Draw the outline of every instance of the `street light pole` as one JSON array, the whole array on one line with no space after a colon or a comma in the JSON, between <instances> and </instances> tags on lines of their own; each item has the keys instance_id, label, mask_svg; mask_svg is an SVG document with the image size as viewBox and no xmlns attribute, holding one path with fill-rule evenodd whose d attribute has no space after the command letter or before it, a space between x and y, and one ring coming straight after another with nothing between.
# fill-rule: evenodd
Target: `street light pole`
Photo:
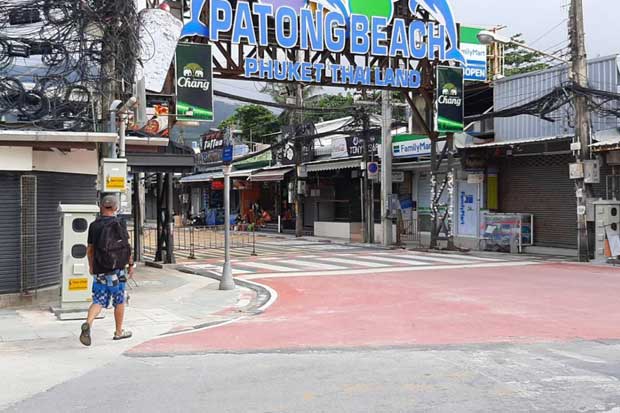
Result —
<instances>
[{"instance_id":1,"label":"street light pole","mask_svg":"<svg viewBox=\"0 0 620 413\"><path fill-rule=\"evenodd\" d=\"M382 92L382 151L381 184L381 193L383 234L383 245L386 247L392 245L393 237L392 231L393 227L391 212L391 207L390 203L392 195L392 138L391 134L392 112L390 91L386 90Z\"/></svg>"},{"instance_id":2,"label":"street light pole","mask_svg":"<svg viewBox=\"0 0 620 413\"><path fill-rule=\"evenodd\" d=\"M232 274L232 267L230 257L230 182L231 164L225 164L223 169L224 175L224 200L225 218L224 216L225 224L225 229L224 233L225 239L224 245L225 251L225 259L222 276L219 288L221 290L231 290L235 289L235 283Z\"/></svg>"}]
</instances>

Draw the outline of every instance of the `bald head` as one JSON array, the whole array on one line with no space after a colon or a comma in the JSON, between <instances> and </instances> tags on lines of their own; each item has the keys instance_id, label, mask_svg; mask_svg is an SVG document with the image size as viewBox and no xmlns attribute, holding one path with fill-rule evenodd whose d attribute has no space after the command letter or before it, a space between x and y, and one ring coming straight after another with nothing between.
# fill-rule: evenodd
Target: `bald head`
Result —
<instances>
[{"instance_id":1,"label":"bald head","mask_svg":"<svg viewBox=\"0 0 620 413\"><path fill-rule=\"evenodd\" d=\"M118 198L114 195L106 195L101 199L100 210L102 215L106 215L108 216L113 215L117 212L118 208Z\"/></svg>"}]
</instances>

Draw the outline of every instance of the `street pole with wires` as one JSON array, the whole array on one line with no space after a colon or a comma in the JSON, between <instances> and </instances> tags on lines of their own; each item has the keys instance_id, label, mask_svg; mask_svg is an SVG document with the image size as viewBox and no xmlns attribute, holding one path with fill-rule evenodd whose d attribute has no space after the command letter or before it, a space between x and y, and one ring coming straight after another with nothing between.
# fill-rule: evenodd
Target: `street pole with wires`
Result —
<instances>
[{"instance_id":1,"label":"street pole with wires","mask_svg":"<svg viewBox=\"0 0 620 413\"><path fill-rule=\"evenodd\" d=\"M571 43L571 67L572 82L578 87L588 88L588 72L584 30L583 7L582 0L571 0L569 15L569 35ZM588 106L587 97L582 95L575 95L574 101L575 115L575 143L579 149L577 153L577 160L583 167L585 161L590 159L591 122ZM579 258L581 262L588 262L590 258L587 216L587 200L591 198L592 190L591 185L587 184L584 178L576 180L577 213L578 243Z\"/></svg>"},{"instance_id":2,"label":"street pole with wires","mask_svg":"<svg viewBox=\"0 0 620 413\"><path fill-rule=\"evenodd\" d=\"M223 170L224 176L224 210L225 214L224 219L224 238L225 260L223 267L222 277L220 281L219 290L231 290L235 289L235 284L232 273L232 267L230 253L230 183L231 164L233 156L232 155L232 138L230 129L228 129L225 139L223 156L222 156L224 164Z\"/></svg>"},{"instance_id":3,"label":"street pole with wires","mask_svg":"<svg viewBox=\"0 0 620 413\"><path fill-rule=\"evenodd\" d=\"M295 203L295 212L296 218L295 233L298 238L303 236L303 208L302 204L303 200L301 192L300 168L302 163L303 151L303 143L298 138L297 133L295 133L295 137L296 137L294 145L295 151L295 195L294 199ZM296 116L292 116L291 122L294 130L299 130L302 128L297 128L294 126L303 124L304 116L302 106L303 108L303 87L301 83L298 83L295 87L295 100L297 108Z\"/></svg>"}]
</instances>

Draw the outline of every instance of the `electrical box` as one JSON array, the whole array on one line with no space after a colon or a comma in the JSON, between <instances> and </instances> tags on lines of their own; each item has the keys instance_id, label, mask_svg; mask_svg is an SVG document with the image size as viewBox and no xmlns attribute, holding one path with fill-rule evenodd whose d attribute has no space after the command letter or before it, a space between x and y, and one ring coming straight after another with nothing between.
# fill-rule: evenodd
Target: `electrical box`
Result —
<instances>
[{"instance_id":1,"label":"electrical box","mask_svg":"<svg viewBox=\"0 0 620 413\"><path fill-rule=\"evenodd\" d=\"M600 184L600 165L598 160L588 160L584 162L584 182L587 184Z\"/></svg>"},{"instance_id":2,"label":"electrical box","mask_svg":"<svg viewBox=\"0 0 620 413\"><path fill-rule=\"evenodd\" d=\"M62 275L61 298L61 310L78 311L87 309L92 300L91 295L93 279L89 271L87 252L88 229L91 223L96 219L99 209L96 205L61 205L57 208L61 215L61 232L62 236L61 247L61 269Z\"/></svg>"},{"instance_id":3,"label":"electrical box","mask_svg":"<svg viewBox=\"0 0 620 413\"><path fill-rule=\"evenodd\" d=\"M125 192L127 189L127 159L104 159L101 161L100 178L100 191L106 193L114 193Z\"/></svg>"},{"instance_id":4,"label":"electrical box","mask_svg":"<svg viewBox=\"0 0 620 413\"><path fill-rule=\"evenodd\" d=\"M620 235L620 201L598 201L594 203L596 222L595 220L596 230L595 232L596 242L595 260L604 260L608 258L605 254L605 241L608 240L612 242L611 238L616 237Z\"/></svg>"},{"instance_id":5,"label":"electrical box","mask_svg":"<svg viewBox=\"0 0 620 413\"><path fill-rule=\"evenodd\" d=\"M584 167L583 163L574 163L569 165L569 176L571 180L581 179L584 178Z\"/></svg>"}]
</instances>

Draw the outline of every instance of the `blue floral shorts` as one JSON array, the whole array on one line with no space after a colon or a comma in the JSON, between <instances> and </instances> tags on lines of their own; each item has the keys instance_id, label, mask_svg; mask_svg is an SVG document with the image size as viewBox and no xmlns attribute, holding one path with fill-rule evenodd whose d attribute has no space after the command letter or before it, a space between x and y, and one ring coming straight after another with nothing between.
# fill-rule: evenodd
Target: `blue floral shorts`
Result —
<instances>
[{"instance_id":1,"label":"blue floral shorts","mask_svg":"<svg viewBox=\"0 0 620 413\"><path fill-rule=\"evenodd\" d=\"M117 281L113 286L112 283L105 284L100 282L95 279L92 290L92 302L105 308L109 307L111 300L114 307L125 303L125 284L127 283Z\"/></svg>"}]
</instances>

